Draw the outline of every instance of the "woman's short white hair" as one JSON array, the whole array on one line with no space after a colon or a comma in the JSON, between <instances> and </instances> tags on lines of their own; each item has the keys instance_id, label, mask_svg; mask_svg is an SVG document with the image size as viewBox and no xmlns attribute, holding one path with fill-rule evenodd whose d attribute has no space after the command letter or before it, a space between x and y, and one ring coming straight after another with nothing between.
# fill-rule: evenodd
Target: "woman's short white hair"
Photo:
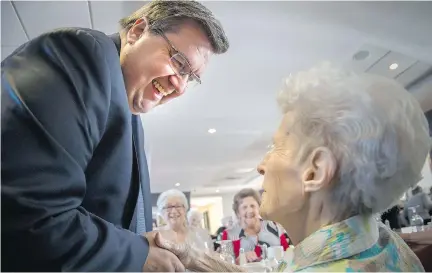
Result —
<instances>
[{"instance_id":1,"label":"woman's short white hair","mask_svg":"<svg viewBox=\"0 0 432 273\"><path fill-rule=\"evenodd\" d=\"M278 101L283 113L292 112L294 121L289 126L291 134L297 135L302 142L298 150L298 160L303 162L315 147L324 146L331 150L338 163L337 182L332 191L331 199L338 215L348 213L352 215L368 213L376 213L387 209L403 195L405 191L419 182L421 178L421 172L431 145L427 120L417 100L399 84L395 80L363 73L359 74L333 67L329 64L324 64L289 77L278 95Z\"/></svg>"},{"instance_id":2,"label":"woman's short white hair","mask_svg":"<svg viewBox=\"0 0 432 273\"><path fill-rule=\"evenodd\" d=\"M169 198L176 197L180 198L186 210L186 212L189 208L188 202L186 197L184 193L176 189L170 189L160 194L157 200L157 207L160 213L161 212L162 212Z\"/></svg>"}]
</instances>

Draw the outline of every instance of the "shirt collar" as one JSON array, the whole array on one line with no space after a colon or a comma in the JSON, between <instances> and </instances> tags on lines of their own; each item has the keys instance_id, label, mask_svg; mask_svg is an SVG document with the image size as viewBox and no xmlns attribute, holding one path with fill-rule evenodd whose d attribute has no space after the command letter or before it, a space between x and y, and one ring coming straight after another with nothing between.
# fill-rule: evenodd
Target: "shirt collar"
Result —
<instances>
[{"instance_id":1,"label":"shirt collar","mask_svg":"<svg viewBox=\"0 0 432 273\"><path fill-rule=\"evenodd\" d=\"M114 33L116 34L113 34L109 36L114 43L117 49L119 55L120 55L121 43L120 34L118 33Z\"/></svg>"},{"instance_id":2,"label":"shirt collar","mask_svg":"<svg viewBox=\"0 0 432 273\"><path fill-rule=\"evenodd\" d=\"M309 236L294 248L294 253L291 268L295 271L320 264L342 259L355 255L372 247L378 240L379 236L378 225L375 219L371 216L362 216L358 215L350 218L338 223L323 227Z\"/></svg>"}]
</instances>

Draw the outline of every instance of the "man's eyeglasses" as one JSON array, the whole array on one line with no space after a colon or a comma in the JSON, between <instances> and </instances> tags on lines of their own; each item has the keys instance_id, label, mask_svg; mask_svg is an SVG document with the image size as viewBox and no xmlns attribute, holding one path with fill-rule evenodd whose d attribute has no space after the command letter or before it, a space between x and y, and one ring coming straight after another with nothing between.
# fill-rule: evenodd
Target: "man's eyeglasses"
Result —
<instances>
[{"instance_id":1,"label":"man's eyeglasses","mask_svg":"<svg viewBox=\"0 0 432 273\"><path fill-rule=\"evenodd\" d=\"M188 87L192 87L198 84L201 84L201 80L199 76L194 73L188 60L186 56L175 47L162 31L156 30L157 34L164 38L165 41L170 45L171 49L171 55L170 62L173 69L177 75L183 78L187 77L188 81Z\"/></svg>"}]
</instances>

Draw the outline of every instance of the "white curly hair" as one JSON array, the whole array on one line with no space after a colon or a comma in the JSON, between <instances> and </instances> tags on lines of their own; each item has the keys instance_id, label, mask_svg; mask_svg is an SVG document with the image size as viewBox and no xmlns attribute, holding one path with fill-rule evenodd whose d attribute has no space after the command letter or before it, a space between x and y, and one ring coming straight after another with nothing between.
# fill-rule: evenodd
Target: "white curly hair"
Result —
<instances>
[{"instance_id":1,"label":"white curly hair","mask_svg":"<svg viewBox=\"0 0 432 273\"><path fill-rule=\"evenodd\" d=\"M172 189L165 191L160 194L157 200L157 206L159 213L162 213L168 199L173 197L177 197L181 199L186 211L188 211L189 207L187 198L184 193L179 190L175 189Z\"/></svg>"},{"instance_id":2,"label":"white curly hair","mask_svg":"<svg viewBox=\"0 0 432 273\"><path fill-rule=\"evenodd\" d=\"M295 120L289 125L291 134L295 134L303 141L298 149L298 162L305 160L314 147L324 146L331 150L338 163L337 182L331 193L331 198L335 213L352 215L377 213L391 207L411 187L417 184L421 178L421 171L431 146L427 120L417 100L399 84L394 80L375 75L354 73L326 63L287 78L283 87L278 96L278 101L283 113L291 112Z\"/></svg>"}]
</instances>

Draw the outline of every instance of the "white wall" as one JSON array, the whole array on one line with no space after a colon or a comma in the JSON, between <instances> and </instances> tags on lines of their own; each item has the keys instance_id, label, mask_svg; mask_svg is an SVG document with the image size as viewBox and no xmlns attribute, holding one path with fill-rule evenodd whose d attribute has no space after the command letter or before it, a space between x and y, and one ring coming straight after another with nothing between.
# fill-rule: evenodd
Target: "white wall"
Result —
<instances>
[{"instance_id":1,"label":"white wall","mask_svg":"<svg viewBox=\"0 0 432 273\"><path fill-rule=\"evenodd\" d=\"M202 196L197 197L191 196L191 202L195 208L203 207L207 208L208 203L202 201L206 199L211 200L211 204L215 204L215 209L214 216L210 216L215 220L211 219L210 221L216 224L216 216L217 218L217 223L218 227L220 226L222 218L229 216L233 216L234 214L233 209L232 211L233 198L236 192L231 193L225 193L216 195ZM217 197L220 201L216 202L214 201ZM201 202L196 202L197 199ZM213 230L213 225L212 228Z\"/></svg>"},{"instance_id":2,"label":"white wall","mask_svg":"<svg viewBox=\"0 0 432 273\"><path fill-rule=\"evenodd\" d=\"M202 211L202 212L207 211L209 215L210 232L211 234L215 234L217 230L221 225L221 220L223 216L222 211L222 206L221 202L217 202L208 206L203 210Z\"/></svg>"},{"instance_id":3,"label":"white wall","mask_svg":"<svg viewBox=\"0 0 432 273\"><path fill-rule=\"evenodd\" d=\"M219 195L222 197L222 203L223 217L231 216L234 215L233 209L232 208L234 195L236 194L236 192L234 193L227 193Z\"/></svg>"},{"instance_id":4,"label":"white wall","mask_svg":"<svg viewBox=\"0 0 432 273\"><path fill-rule=\"evenodd\" d=\"M218 196L200 197L195 197L191 196L191 207L203 213L207 211L209 218L209 230L213 235L221 225L221 220L223 217L222 198Z\"/></svg>"}]
</instances>

